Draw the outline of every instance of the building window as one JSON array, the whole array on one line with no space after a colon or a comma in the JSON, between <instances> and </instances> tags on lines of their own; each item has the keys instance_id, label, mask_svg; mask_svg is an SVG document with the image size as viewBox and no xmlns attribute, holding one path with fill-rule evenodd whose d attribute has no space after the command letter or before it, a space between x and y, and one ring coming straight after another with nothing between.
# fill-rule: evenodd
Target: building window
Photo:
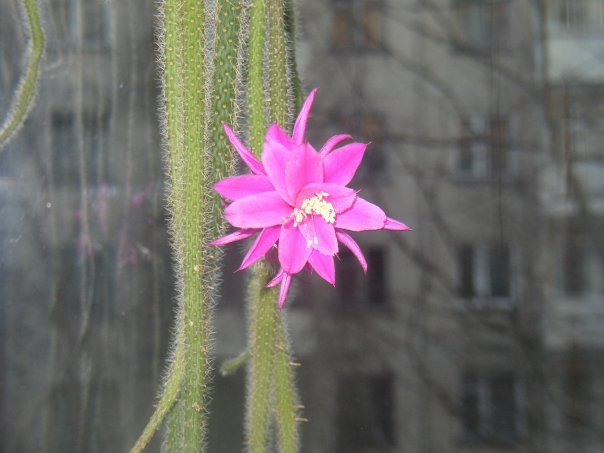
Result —
<instances>
[{"instance_id":1,"label":"building window","mask_svg":"<svg viewBox=\"0 0 604 453\"><path fill-rule=\"evenodd\" d=\"M362 280L362 269L359 268L359 264L353 254L348 249L341 249L338 255L340 262L336 269L336 279L339 298L339 303L344 307L355 306L359 305L360 293L360 288Z\"/></svg>"},{"instance_id":2,"label":"building window","mask_svg":"<svg viewBox=\"0 0 604 453\"><path fill-rule=\"evenodd\" d=\"M604 148L601 141L604 136L604 102L602 98L604 94L601 90L589 90L581 93L565 94L563 102L564 120L564 136L568 139L566 143L566 154L572 161L600 161L604 159Z\"/></svg>"},{"instance_id":3,"label":"building window","mask_svg":"<svg viewBox=\"0 0 604 453\"><path fill-rule=\"evenodd\" d=\"M566 364L566 371L563 384L564 388L565 413L569 434L573 437L580 438L588 434L593 416L591 409L594 401L593 386L593 375L590 369L590 360L587 353L574 345L572 345L567 352Z\"/></svg>"},{"instance_id":4,"label":"building window","mask_svg":"<svg viewBox=\"0 0 604 453\"><path fill-rule=\"evenodd\" d=\"M459 35L455 41L458 50L474 52L496 52L505 50L510 38L508 12L509 0L454 0L453 2L458 24Z\"/></svg>"},{"instance_id":5,"label":"building window","mask_svg":"<svg viewBox=\"0 0 604 453\"><path fill-rule=\"evenodd\" d=\"M561 275L562 288L566 295L570 297L582 297L590 295L599 296L604 290L604 284L601 277L604 272L604 265L602 258L604 251L602 247L592 243L579 235L570 233L563 248L562 256Z\"/></svg>"},{"instance_id":6,"label":"building window","mask_svg":"<svg viewBox=\"0 0 604 453\"><path fill-rule=\"evenodd\" d=\"M472 370L464 373L462 395L462 417L464 438L469 441L482 441L500 443L510 443L521 437L525 426L524 411L524 391L522 383L514 373L508 372L480 373Z\"/></svg>"},{"instance_id":7,"label":"building window","mask_svg":"<svg viewBox=\"0 0 604 453\"><path fill-rule=\"evenodd\" d=\"M368 0L336 0L334 3L333 15L332 38L332 43L334 50L341 51L367 51L380 49L382 41L382 19L381 6L379 2Z\"/></svg>"},{"instance_id":8,"label":"building window","mask_svg":"<svg viewBox=\"0 0 604 453\"><path fill-rule=\"evenodd\" d=\"M510 129L508 119L499 115L476 116L463 120L460 125L460 135L457 164L457 176L465 179L476 180L484 180L499 179L511 175Z\"/></svg>"},{"instance_id":9,"label":"building window","mask_svg":"<svg viewBox=\"0 0 604 453\"><path fill-rule=\"evenodd\" d=\"M84 159L85 176L87 184L97 186L111 181L109 162L109 146L108 115L84 114L81 118L81 123L77 124L75 114L71 112L54 112L51 118L51 140L53 173L54 183L59 186L67 186L80 184L84 179L80 172L80 159ZM77 131L81 127L83 148L80 148Z\"/></svg>"},{"instance_id":10,"label":"building window","mask_svg":"<svg viewBox=\"0 0 604 453\"><path fill-rule=\"evenodd\" d=\"M388 304L389 286L387 275L387 254L384 248L374 245L365 252L368 267L367 276L363 275L362 269L353 254L346 249L341 249L338 255L340 262L336 269L337 274L336 278L340 304L344 307L374 306L378 307Z\"/></svg>"},{"instance_id":11,"label":"building window","mask_svg":"<svg viewBox=\"0 0 604 453\"><path fill-rule=\"evenodd\" d=\"M602 30L604 27L604 0L552 0L551 5L551 18L555 25L563 29L571 31L579 31Z\"/></svg>"},{"instance_id":12,"label":"building window","mask_svg":"<svg viewBox=\"0 0 604 453\"><path fill-rule=\"evenodd\" d=\"M54 112L51 118L51 138L52 160L52 172L55 185L75 185L79 183L79 163L77 155L77 145L75 125L75 120L73 112Z\"/></svg>"},{"instance_id":13,"label":"building window","mask_svg":"<svg viewBox=\"0 0 604 453\"><path fill-rule=\"evenodd\" d=\"M51 51L57 51L64 50L75 47L76 39L73 26L74 22L72 0L50 0L48 8L48 18L46 30L47 42L47 48Z\"/></svg>"},{"instance_id":14,"label":"building window","mask_svg":"<svg viewBox=\"0 0 604 453\"><path fill-rule=\"evenodd\" d=\"M363 161L363 165L360 166L355 177L357 180L361 180L365 184L375 184L376 182L383 181L388 166L385 140L386 136L384 119L382 115L371 113L356 113L354 114L345 116L335 115L332 117L336 126L336 131L348 131L353 137L354 141L359 142L369 143Z\"/></svg>"},{"instance_id":15,"label":"building window","mask_svg":"<svg viewBox=\"0 0 604 453\"><path fill-rule=\"evenodd\" d=\"M88 183L95 186L113 182L111 175L109 161L109 126L108 115L104 114L96 115L85 115L83 118L82 130L83 134L83 141L86 153L86 160L88 172L87 177Z\"/></svg>"},{"instance_id":16,"label":"building window","mask_svg":"<svg viewBox=\"0 0 604 453\"><path fill-rule=\"evenodd\" d=\"M83 47L91 50L95 50L107 48L109 44L109 29L110 19L108 7L109 3L103 0L85 0L81 2L81 40Z\"/></svg>"},{"instance_id":17,"label":"building window","mask_svg":"<svg viewBox=\"0 0 604 453\"><path fill-rule=\"evenodd\" d=\"M394 382L392 376L387 374L381 374L373 376L348 376L340 378L338 384L337 404L338 410L337 420L338 436L338 451L358 451L363 448L376 448L383 449L395 446L394 425L395 398L394 391Z\"/></svg>"},{"instance_id":18,"label":"building window","mask_svg":"<svg viewBox=\"0 0 604 453\"><path fill-rule=\"evenodd\" d=\"M510 297L511 290L510 275L510 257L507 245L501 244L496 244L489 249L489 270L490 284L489 293L492 297L499 298L506 298Z\"/></svg>"},{"instance_id":19,"label":"building window","mask_svg":"<svg viewBox=\"0 0 604 453\"><path fill-rule=\"evenodd\" d=\"M460 297L472 300L476 303L485 305L492 308L509 308L512 297L513 282L510 247L506 244L500 243L491 244L463 244L458 251L458 292Z\"/></svg>"},{"instance_id":20,"label":"building window","mask_svg":"<svg viewBox=\"0 0 604 453\"><path fill-rule=\"evenodd\" d=\"M370 305L382 305L386 303L388 295L387 293L388 288L386 262L386 253L384 249L380 247L373 247L368 250L367 255L368 268L367 275L367 300Z\"/></svg>"},{"instance_id":21,"label":"building window","mask_svg":"<svg viewBox=\"0 0 604 453\"><path fill-rule=\"evenodd\" d=\"M74 49L80 45L85 50L98 50L107 49L109 45L109 33L110 25L109 2L102 0L84 0L77 2L73 0L51 0L49 8L48 34L48 48L52 51L58 51L70 49Z\"/></svg>"},{"instance_id":22,"label":"building window","mask_svg":"<svg viewBox=\"0 0 604 453\"><path fill-rule=\"evenodd\" d=\"M461 297L468 298L472 298L476 295L475 290L474 276L475 272L474 267L475 266L474 259L475 251L473 246L469 245L463 245L459 251L459 293Z\"/></svg>"},{"instance_id":23,"label":"building window","mask_svg":"<svg viewBox=\"0 0 604 453\"><path fill-rule=\"evenodd\" d=\"M564 257L564 270L563 275L564 289L567 295L571 296L580 295L585 291L586 287L585 250L577 241L571 241L566 242Z\"/></svg>"}]
</instances>

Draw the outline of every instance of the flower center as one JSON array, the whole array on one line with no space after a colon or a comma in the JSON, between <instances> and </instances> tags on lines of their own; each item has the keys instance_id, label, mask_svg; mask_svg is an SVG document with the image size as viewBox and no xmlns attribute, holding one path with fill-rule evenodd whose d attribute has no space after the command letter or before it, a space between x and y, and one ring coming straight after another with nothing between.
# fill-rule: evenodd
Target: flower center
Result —
<instances>
[{"instance_id":1,"label":"flower center","mask_svg":"<svg viewBox=\"0 0 604 453\"><path fill-rule=\"evenodd\" d=\"M336 214L332 204L324 200L329 194L322 192L318 192L313 197L305 199L303 201L300 208L294 208L293 214L294 220L294 227L296 227L305 220L308 215L320 215L328 223L334 223Z\"/></svg>"}]
</instances>

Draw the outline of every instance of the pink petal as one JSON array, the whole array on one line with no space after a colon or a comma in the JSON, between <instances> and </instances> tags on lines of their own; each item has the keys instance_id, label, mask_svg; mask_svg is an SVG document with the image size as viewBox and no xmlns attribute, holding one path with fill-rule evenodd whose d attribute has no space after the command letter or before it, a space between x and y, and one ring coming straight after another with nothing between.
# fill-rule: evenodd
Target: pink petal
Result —
<instances>
[{"instance_id":1,"label":"pink petal","mask_svg":"<svg viewBox=\"0 0 604 453\"><path fill-rule=\"evenodd\" d=\"M341 135L336 135L329 138L325 143L319 152L323 158L329 154L337 145L343 141L352 139L352 136L345 134L339 134Z\"/></svg>"},{"instance_id":2,"label":"pink petal","mask_svg":"<svg viewBox=\"0 0 604 453\"><path fill-rule=\"evenodd\" d=\"M247 165L251 171L251 172L255 174L266 175L266 173L261 162L247 149L227 124L223 124L223 127L228 138L231 143L239 154L242 159Z\"/></svg>"},{"instance_id":3,"label":"pink petal","mask_svg":"<svg viewBox=\"0 0 604 453\"><path fill-rule=\"evenodd\" d=\"M280 144L288 149L293 149L296 145L292 139L277 123L274 123L269 126L264 140L270 144L275 143Z\"/></svg>"},{"instance_id":4,"label":"pink petal","mask_svg":"<svg viewBox=\"0 0 604 453\"><path fill-rule=\"evenodd\" d=\"M236 230L235 232L228 234L213 241L207 244L213 246L218 246L242 240L248 238L254 234L259 230L255 229L243 229L241 230Z\"/></svg>"},{"instance_id":5,"label":"pink petal","mask_svg":"<svg viewBox=\"0 0 604 453\"><path fill-rule=\"evenodd\" d=\"M311 183L319 183L323 182L323 167L320 156L310 145L302 145L296 147L292 152L285 166L285 180L288 193L291 200L296 200L299 191L305 186Z\"/></svg>"},{"instance_id":6,"label":"pink petal","mask_svg":"<svg viewBox=\"0 0 604 453\"><path fill-rule=\"evenodd\" d=\"M291 157L292 151L287 147L291 147L290 142L285 142L279 127L276 123L269 126L266 137L264 149L262 155L262 161L265 169L275 189L285 201L293 205L293 201L288 193L286 182L286 164Z\"/></svg>"},{"instance_id":7,"label":"pink petal","mask_svg":"<svg viewBox=\"0 0 604 453\"><path fill-rule=\"evenodd\" d=\"M284 277L285 273L282 268L281 268L273 278L272 280L267 283L266 287L273 287L280 283Z\"/></svg>"},{"instance_id":8,"label":"pink petal","mask_svg":"<svg viewBox=\"0 0 604 453\"><path fill-rule=\"evenodd\" d=\"M332 255L325 255L315 250L311 254L309 257L309 262L320 277L327 281L329 284L335 285L335 271L334 260Z\"/></svg>"},{"instance_id":9,"label":"pink petal","mask_svg":"<svg viewBox=\"0 0 604 453\"><path fill-rule=\"evenodd\" d=\"M353 178L362 160L367 145L362 143L350 143L334 151L325 157L324 162L325 182L336 183L342 185L348 184Z\"/></svg>"},{"instance_id":10,"label":"pink petal","mask_svg":"<svg viewBox=\"0 0 604 453\"><path fill-rule=\"evenodd\" d=\"M315 196L319 193L326 193L329 195L323 199L332 205L336 213L339 213L349 209L353 204L357 197L356 192L352 189L337 184L329 183L313 183L307 185L300 191L296 200L296 207L300 207L304 200Z\"/></svg>"},{"instance_id":11,"label":"pink petal","mask_svg":"<svg viewBox=\"0 0 604 453\"><path fill-rule=\"evenodd\" d=\"M251 246L243 260L238 270L243 270L256 262L263 257L266 253L275 243L278 240L281 227L280 225L263 229L256 239L253 245Z\"/></svg>"},{"instance_id":12,"label":"pink petal","mask_svg":"<svg viewBox=\"0 0 604 453\"><path fill-rule=\"evenodd\" d=\"M304 222L298 226L301 234L304 237L306 246L314 249L324 254L334 255L338 250L337 239L335 233L335 229L333 225L325 221L322 217L315 215L311 216Z\"/></svg>"},{"instance_id":13,"label":"pink petal","mask_svg":"<svg viewBox=\"0 0 604 453\"><path fill-rule=\"evenodd\" d=\"M284 303L286 299L289 288L291 281L291 275L286 273L285 274L283 278L282 277L278 301L279 305L279 309L282 310Z\"/></svg>"},{"instance_id":14,"label":"pink petal","mask_svg":"<svg viewBox=\"0 0 604 453\"><path fill-rule=\"evenodd\" d=\"M354 231L377 230L383 228L386 220L385 214L381 208L357 196L357 198L350 209L336 216L335 227Z\"/></svg>"},{"instance_id":15,"label":"pink petal","mask_svg":"<svg viewBox=\"0 0 604 453\"><path fill-rule=\"evenodd\" d=\"M305 101L299 114L297 118L293 129L292 138L296 144L302 144L304 140L305 131L308 118L314 99L315 95L319 88L315 88L309 95Z\"/></svg>"},{"instance_id":16,"label":"pink petal","mask_svg":"<svg viewBox=\"0 0 604 453\"><path fill-rule=\"evenodd\" d=\"M282 200L281 196L276 191L270 191L242 198L233 202L225 209L224 213L227 220L231 225L242 228L264 228L280 224L290 217L292 212L292 208Z\"/></svg>"},{"instance_id":17,"label":"pink petal","mask_svg":"<svg viewBox=\"0 0 604 453\"><path fill-rule=\"evenodd\" d=\"M307 247L305 238L300 232L297 227L293 227L293 223L289 223L282 226L280 233L278 249L278 254L280 263L285 272L289 274L294 274L300 271L305 265L312 250L312 247Z\"/></svg>"},{"instance_id":18,"label":"pink petal","mask_svg":"<svg viewBox=\"0 0 604 453\"><path fill-rule=\"evenodd\" d=\"M410 230L412 229L405 224L394 219L389 218L387 217L385 221L383 229L388 230L394 230L403 231Z\"/></svg>"},{"instance_id":19,"label":"pink petal","mask_svg":"<svg viewBox=\"0 0 604 453\"><path fill-rule=\"evenodd\" d=\"M362 267L365 273L367 272L367 263L365 258L359 246L350 235L342 231L336 231L336 235L338 240L345 246L350 250L357 259Z\"/></svg>"},{"instance_id":20,"label":"pink petal","mask_svg":"<svg viewBox=\"0 0 604 453\"><path fill-rule=\"evenodd\" d=\"M228 199L235 200L260 193L275 190L267 176L261 175L247 175L237 176L226 178L218 182L214 185L214 189L222 196Z\"/></svg>"}]
</instances>

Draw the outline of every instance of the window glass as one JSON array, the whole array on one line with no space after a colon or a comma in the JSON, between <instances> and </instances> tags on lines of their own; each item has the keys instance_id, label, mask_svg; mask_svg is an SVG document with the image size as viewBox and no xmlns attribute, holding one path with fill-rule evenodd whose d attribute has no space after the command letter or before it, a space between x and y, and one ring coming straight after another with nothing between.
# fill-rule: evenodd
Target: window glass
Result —
<instances>
[{"instance_id":1,"label":"window glass","mask_svg":"<svg viewBox=\"0 0 604 453\"><path fill-rule=\"evenodd\" d=\"M489 452L604 452L604 56L604 0L445 0L439 1L307 0L296 2L296 32L295 55L304 93L320 86L306 129L308 143L317 151L334 134L351 134L351 141L369 144L349 186L359 197L382 207L385 216L406 222L413 230L402 233L379 228L390 223L365 224L377 231L351 232L368 264L366 274L353 253L340 243L335 259L335 288L308 269L295 275L283 312L295 357L290 364L299 388L300 453ZM23 125L0 154L0 452L97 453L129 451L151 415L169 363L180 287L174 278L179 259L172 253L166 142L162 136L161 13L158 3L145 0L37 0L46 40L35 100ZM228 377L219 374L220 365L246 351L249 270L237 271L253 238L220 249L224 254L214 307L208 452L233 453L245 450L246 365ZM0 129L14 109L14 95L27 66L30 33L23 1L7 0L0 7ZM237 132L248 145L246 90L241 86ZM162 450L163 433L158 433L145 451L156 453ZM249 171L233 150L239 175ZM278 246L269 252L277 269ZM343 166L356 167L353 155ZM272 424L271 439L279 441Z\"/></svg>"}]
</instances>

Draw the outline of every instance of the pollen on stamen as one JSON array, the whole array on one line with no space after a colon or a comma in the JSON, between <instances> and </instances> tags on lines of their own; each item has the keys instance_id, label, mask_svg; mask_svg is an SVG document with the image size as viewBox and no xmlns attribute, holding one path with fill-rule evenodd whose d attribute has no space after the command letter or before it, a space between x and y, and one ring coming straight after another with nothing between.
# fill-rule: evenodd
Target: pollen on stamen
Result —
<instances>
[{"instance_id":1,"label":"pollen on stamen","mask_svg":"<svg viewBox=\"0 0 604 453\"><path fill-rule=\"evenodd\" d=\"M334 223L336 214L332 205L327 201L324 198L329 196L329 194L324 192L318 192L313 197L303 200L300 208L295 208L293 213L294 217L294 226L296 226L304 221L305 218L310 215L320 215L327 223Z\"/></svg>"}]
</instances>

